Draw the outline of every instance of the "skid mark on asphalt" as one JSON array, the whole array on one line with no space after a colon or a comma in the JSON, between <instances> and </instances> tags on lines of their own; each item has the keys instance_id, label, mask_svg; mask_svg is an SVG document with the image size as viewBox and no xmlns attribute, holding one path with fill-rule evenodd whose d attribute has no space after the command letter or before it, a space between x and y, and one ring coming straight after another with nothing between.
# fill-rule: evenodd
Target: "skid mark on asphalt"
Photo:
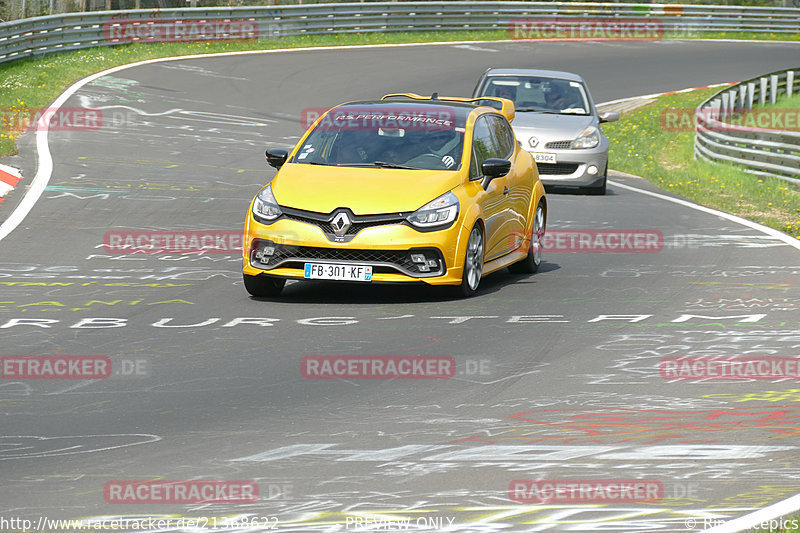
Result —
<instances>
[{"instance_id":1,"label":"skid mark on asphalt","mask_svg":"<svg viewBox=\"0 0 800 533\"><path fill-rule=\"evenodd\" d=\"M27 459L41 457L71 455L106 451L126 447L152 443L161 440L160 436L149 434L112 434L106 435L69 436L55 437L29 436L6 436L0 435L0 460Z\"/></svg>"}]
</instances>

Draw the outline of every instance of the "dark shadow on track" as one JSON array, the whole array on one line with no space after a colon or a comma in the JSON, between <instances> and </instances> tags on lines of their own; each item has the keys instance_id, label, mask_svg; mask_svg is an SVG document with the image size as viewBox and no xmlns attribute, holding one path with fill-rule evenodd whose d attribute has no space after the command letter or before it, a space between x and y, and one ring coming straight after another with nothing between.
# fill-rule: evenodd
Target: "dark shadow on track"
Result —
<instances>
[{"instance_id":1,"label":"dark shadow on track","mask_svg":"<svg viewBox=\"0 0 800 533\"><path fill-rule=\"evenodd\" d=\"M591 197L597 195L593 195L576 187L550 185L545 186L546 194L565 195L577 195ZM606 190L605 196L617 195L610 186Z\"/></svg>"},{"instance_id":2,"label":"dark shadow on track","mask_svg":"<svg viewBox=\"0 0 800 533\"><path fill-rule=\"evenodd\" d=\"M301 304L318 303L355 304L418 303L456 301L463 299L452 294L452 286L431 286L423 283L393 284L363 284L355 282L334 282L303 280L293 283L288 283L279 297L249 297L255 301L270 301ZM526 284L537 283L536 274L513 274L504 268L482 279L476 295L466 301L499 292L506 287L516 284ZM538 273L554 271L560 268L559 264L543 262L540 266Z\"/></svg>"}]
</instances>

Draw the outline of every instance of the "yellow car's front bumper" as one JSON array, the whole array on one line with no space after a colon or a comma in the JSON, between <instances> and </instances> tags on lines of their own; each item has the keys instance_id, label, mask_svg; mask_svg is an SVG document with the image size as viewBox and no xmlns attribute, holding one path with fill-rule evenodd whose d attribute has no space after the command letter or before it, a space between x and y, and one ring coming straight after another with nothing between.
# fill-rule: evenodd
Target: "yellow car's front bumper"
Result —
<instances>
[{"instance_id":1,"label":"yellow car's front bumper","mask_svg":"<svg viewBox=\"0 0 800 533\"><path fill-rule=\"evenodd\" d=\"M249 275L267 274L271 276L293 279L303 279L305 262L373 266L372 282L422 282L433 285L459 285L462 281L462 273L467 240L471 226L466 231L459 217L449 228L436 231L421 232L408 225L396 224L367 227L356 234L348 243L332 242L318 226L283 217L271 224L262 224L249 214L244 233L243 273ZM410 260L411 249L416 252L423 251L429 259L435 256L434 250L438 251L439 266L431 272L419 272ZM276 253L265 264L255 256L259 241L269 241L275 245Z\"/></svg>"}]
</instances>

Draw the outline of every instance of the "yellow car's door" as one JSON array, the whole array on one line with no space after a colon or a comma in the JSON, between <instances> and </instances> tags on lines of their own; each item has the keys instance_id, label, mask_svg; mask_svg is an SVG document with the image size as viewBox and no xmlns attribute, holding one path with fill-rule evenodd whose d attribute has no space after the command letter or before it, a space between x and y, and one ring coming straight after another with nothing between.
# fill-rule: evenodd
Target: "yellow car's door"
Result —
<instances>
[{"instance_id":1,"label":"yellow car's door","mask_svg":"<svg viewBox=\"0 0 800 533\"><path fill-rule=\"evenodd\" d=\"M515 248L514 242L514 236L520 236L524 235L530 213L530 204L532 192L532 181L531 170L526 159L518 157L521 150L518 146L513 131L505 118L499 115L487 115L487 120L494 136L498 151L496 157L510 160L512 164L509 172L505 179L509 192L506 196L510 211L508 223L511 235L509 239L511 249Z\"/></svg>"},{"instance_id":2,"label":"yellow car's door","mask_svg":"<svg viewBox=\"0 0 800 533\"><path fill-rule=\"evenodd\" d=\"M485 243L485 262L491 261L510 252L513 245L513 232L518 228L513 203L509 198L511 191L507 175L492 180L485 192L479 198L486 228ZM492 131L492 126L485 115L477 118L473 128L472 151L470 170L470 179L478 179L482 178L481 165L487 159L499 157L503 159L502 149L498 146Z\"/></svg>"}]
</instances>

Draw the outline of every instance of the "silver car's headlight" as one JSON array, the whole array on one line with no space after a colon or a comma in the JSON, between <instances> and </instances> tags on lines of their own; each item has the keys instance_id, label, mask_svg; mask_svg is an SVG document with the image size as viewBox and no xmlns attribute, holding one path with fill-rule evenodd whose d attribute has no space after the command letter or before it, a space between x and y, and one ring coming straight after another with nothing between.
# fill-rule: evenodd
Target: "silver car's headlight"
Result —
<instances>
[{"instance_id":1,"label":"silver car's headlight","mask_svg":"<svg viewBox=\"0 0 800 533\"><path fill-rule=\"evenodd\" d=\"M599 145L600 141L600 134L598 129L594 126L589 126L574 140L572 141L571 146L572 149L586 149L593 148Z\"/></svg>"},{"instance_id":2,"label":"silver car's headlight","mask_svg":"<svg viewBox=\"0 0 800 533\"><path fill-rule=\"evenodd\" d=\"M273 220L279 217L282 213L272 192L271 185L270 184L259 192L254 201L252 211L256 217L268 220Z\"/></svg>"},{"instance_id":3,"label":"silver car's headlight","mask_svg":"<svg viewBox=\"0 0 800 533\"><path fill-rule=\"evenodd\" d=\"M439 197L420 208L407 217L408 222L417 227L428 229L440 226L444 226L453 222L457 217L459 209L459 202L456 196L451 192L447 192Z\"/></svg>"}]
</instances>

